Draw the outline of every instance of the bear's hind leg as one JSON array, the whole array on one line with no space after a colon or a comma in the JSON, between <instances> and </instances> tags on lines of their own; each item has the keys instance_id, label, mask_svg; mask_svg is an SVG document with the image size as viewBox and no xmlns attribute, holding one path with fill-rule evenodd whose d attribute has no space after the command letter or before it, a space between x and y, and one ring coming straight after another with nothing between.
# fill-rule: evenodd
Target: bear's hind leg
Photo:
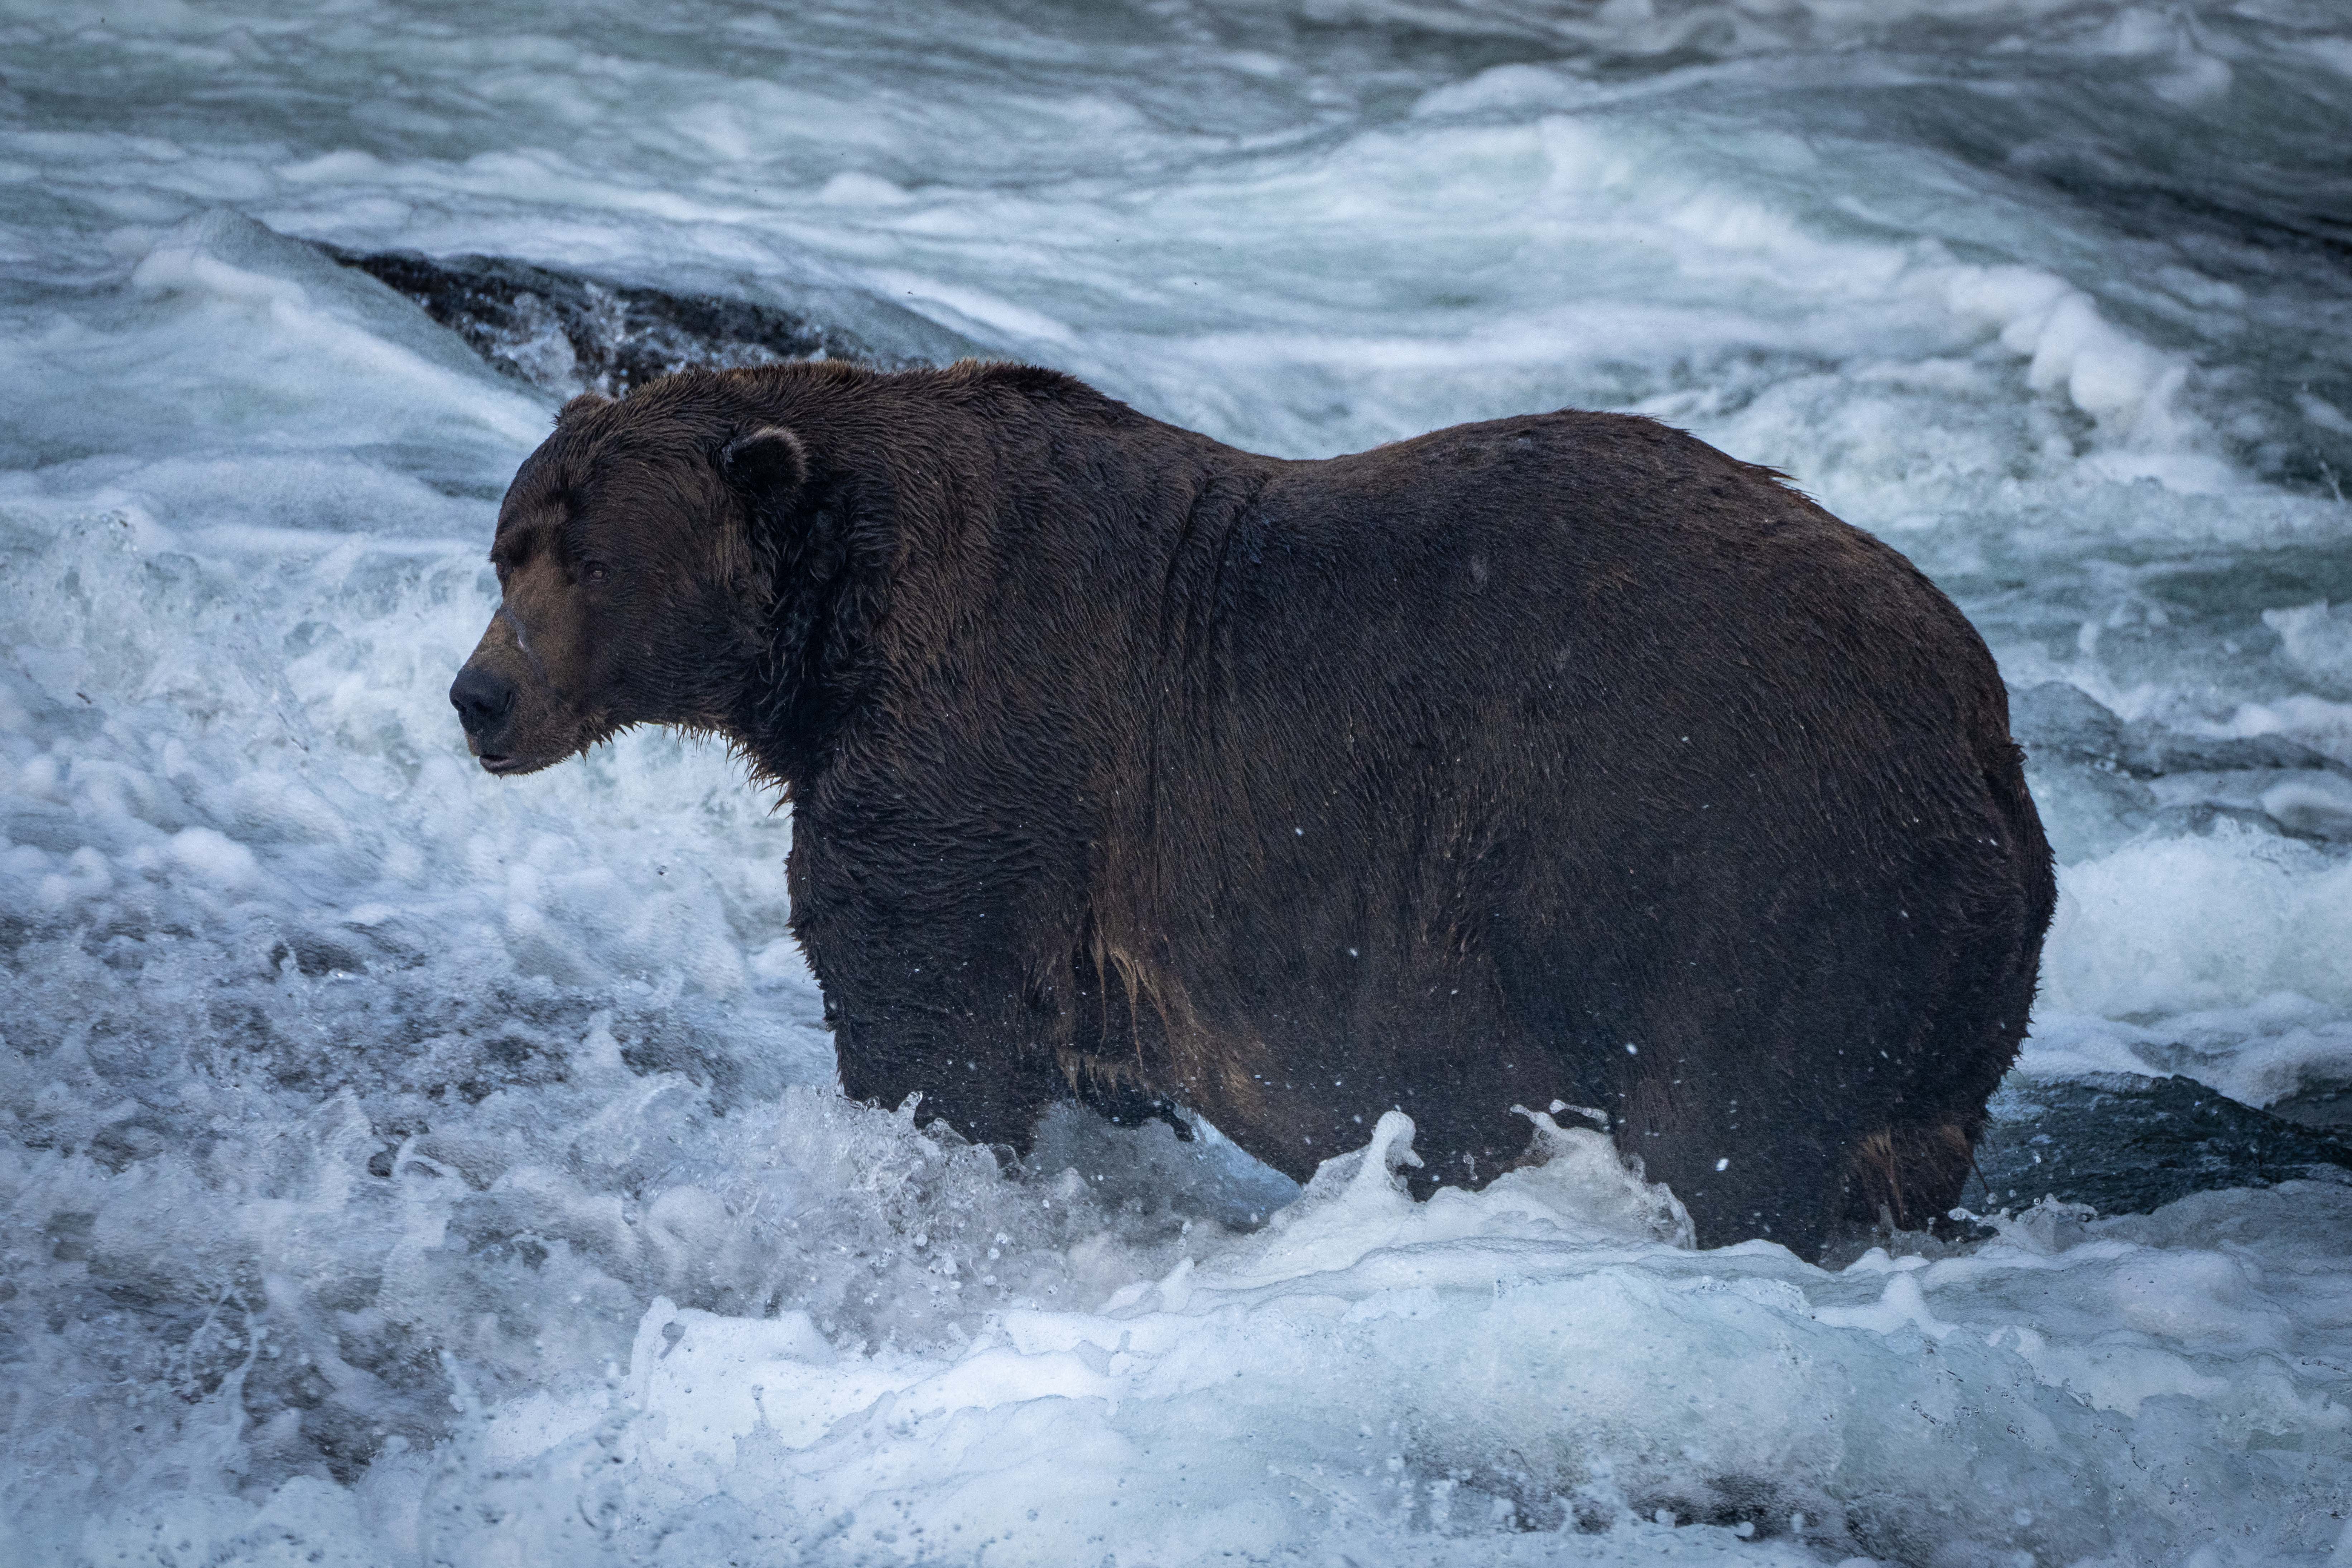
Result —
<instances>
[{"instance_id":1,"label":"bear's hind leg","mask_svg":"<svg viewBox=\"0 0 2352 1568\"><path fill-rule=\"evenodd\" d=\"M1967 1181L1975 1169L1972 1135L1966 1126L1956 1121L1924 1126L1892 1126L1867 1134L1853 1145L1846 1165L1844 1217L1865 1226L1890 1220L1897 1230L1947 1230L1948 1212L1960 1204Z\"/></svg>"},{"instance_id":2,"label":"bear's hind leg","mask_svg":"<svg viewBox=\"0 0 2352 1568\"><path fill-rule=\"evenodd\" d=\"M1790 1095L1775 1096L1751 1083L1738 1100L1693 1063L1687 1091L1682 1069L1645 1077L1632 1086L1613 1137L1622 1154L1639 1161L1645 1180L1666 1184L1690 1214L1697 1246L1707 1249L1757 1237L1780 1243L1806 1261L1817 1260L1839 1221L1843 1168L1852 1139Z\"/></svg>"}]
</instances>

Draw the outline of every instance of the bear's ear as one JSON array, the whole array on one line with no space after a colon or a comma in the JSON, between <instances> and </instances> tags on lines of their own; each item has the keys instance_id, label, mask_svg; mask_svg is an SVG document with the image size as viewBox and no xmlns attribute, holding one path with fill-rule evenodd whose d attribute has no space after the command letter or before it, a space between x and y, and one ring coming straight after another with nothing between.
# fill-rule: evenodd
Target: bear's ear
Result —
<instances>
[{"instance_id":1,"label":"bear's ear","mask_svg":"<svg viewBox=\"0 0 2352 1568\"><path fill-rule=\"evenodd\" d=\"M719 468L729 484L758 506L772 506L788 499L806 482L810 472L805 449L798 437L782 426L766 426L730 440L719 455Z\"/></svg>"},{"instance_id":2,"label":"bear's ear","mask_svg":"<svg viewBox=\"0 0 2352 1568\"><path fill-rule=\"evenodd\" d=\"M556 413L554 423L559 428L572 417L592 408L604 405L611 400L593 393L583 393L567 401Z\"/></svg>"},{"instance_id":3,"label":"bear's ear","mask_svg":"<svg viewBox=\"0 0 2352 1568\"><path fill-rule=\"evenodd\" d=\"M789 428L767 426L731 439L718 452L715 461L722 479L742 502L737 523L723 530L720 566L730 578L751 584L754 596L772 593L780 570L800 560L811 545L807 531L782 526L796 511L799 497L811 474L804 445Z\"/></svg>"}]
</instances>

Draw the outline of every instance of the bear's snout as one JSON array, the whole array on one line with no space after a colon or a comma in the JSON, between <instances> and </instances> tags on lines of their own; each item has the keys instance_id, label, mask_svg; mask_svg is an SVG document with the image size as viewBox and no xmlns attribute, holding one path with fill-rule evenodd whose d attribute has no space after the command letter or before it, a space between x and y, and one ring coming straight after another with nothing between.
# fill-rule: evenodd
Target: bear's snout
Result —
<instances>
[{"instance_id":1,"label":"bear's snout","mask_svg":"<svg viewBox=\"0 0 2352 1568\"><path fill-rule=\"evenodd\" d=\"M470 662L461 669L449 690L449 699L467 733L472 750L492 772L509 759L498 753L491 744L513 707L517 690L512 682L477 664Z\"/></svg>"}]
</instances>

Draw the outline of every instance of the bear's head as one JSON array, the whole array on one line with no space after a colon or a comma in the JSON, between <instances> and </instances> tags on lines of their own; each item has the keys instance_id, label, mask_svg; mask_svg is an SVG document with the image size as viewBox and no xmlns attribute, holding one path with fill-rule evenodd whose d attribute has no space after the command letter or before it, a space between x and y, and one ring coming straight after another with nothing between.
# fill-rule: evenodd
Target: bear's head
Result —
<instances>
[{"instance_id":1,"label":"bear's head","mask_svg":"<svg viewBox=\"0 0 2352 1568\"><path fill-rule=\"evenodd\" d=\"M553 435L523 463L502 502L490 556L504 598L449 691L473 753L490 773L517 774L542 769L637 723L728 731L744 661L757 658L768 642L774 596L774 548L761 519L806 484L807 456L792 432L771 425L748 428L709 402L650 395L651 387L619 402L587 395L564 406Z\"/></svg>"}]
</instances>

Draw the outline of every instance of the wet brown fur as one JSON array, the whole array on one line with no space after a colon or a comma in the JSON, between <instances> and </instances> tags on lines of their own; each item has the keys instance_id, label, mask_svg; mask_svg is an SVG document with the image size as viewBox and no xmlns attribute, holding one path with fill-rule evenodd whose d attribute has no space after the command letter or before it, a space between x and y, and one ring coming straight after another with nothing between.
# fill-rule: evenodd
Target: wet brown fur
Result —
<instances>
[{"instance_id":1,"label":"wet brown fur","mask_svg":"<svg viewBox=\"0 0 2352 1568\"><path fill-rule=\"evenodd\" d=\"M824 991L845 1090L1022 1149L1043 1106L1073 1093L1124 1120L1189 1106L1272 1165L1302 1177L1393 1105L1417 1121L1423 1185L1492 1179L1527 1146L1519 1106L1602 1106L1620 1146L1689 1205L1703 1244L1765 1235L1812 1253L1841 1221L1927 1224L1958 1201L1987 1100L2021 1038L2053 889L1991 658L1956 607L1897 554L1756 468L1648 419L1569 411L1465 426L1322 463L1263 458L1157 422L1054 372L983 363L889 375L822 363L677 375L616 401L578 400L518 475L499 521L508 605L469 665L516 694L475 748L530 772L635 722L674 723L727 735L793 803L792 924Z\"/></svg>"}]
</instances>

